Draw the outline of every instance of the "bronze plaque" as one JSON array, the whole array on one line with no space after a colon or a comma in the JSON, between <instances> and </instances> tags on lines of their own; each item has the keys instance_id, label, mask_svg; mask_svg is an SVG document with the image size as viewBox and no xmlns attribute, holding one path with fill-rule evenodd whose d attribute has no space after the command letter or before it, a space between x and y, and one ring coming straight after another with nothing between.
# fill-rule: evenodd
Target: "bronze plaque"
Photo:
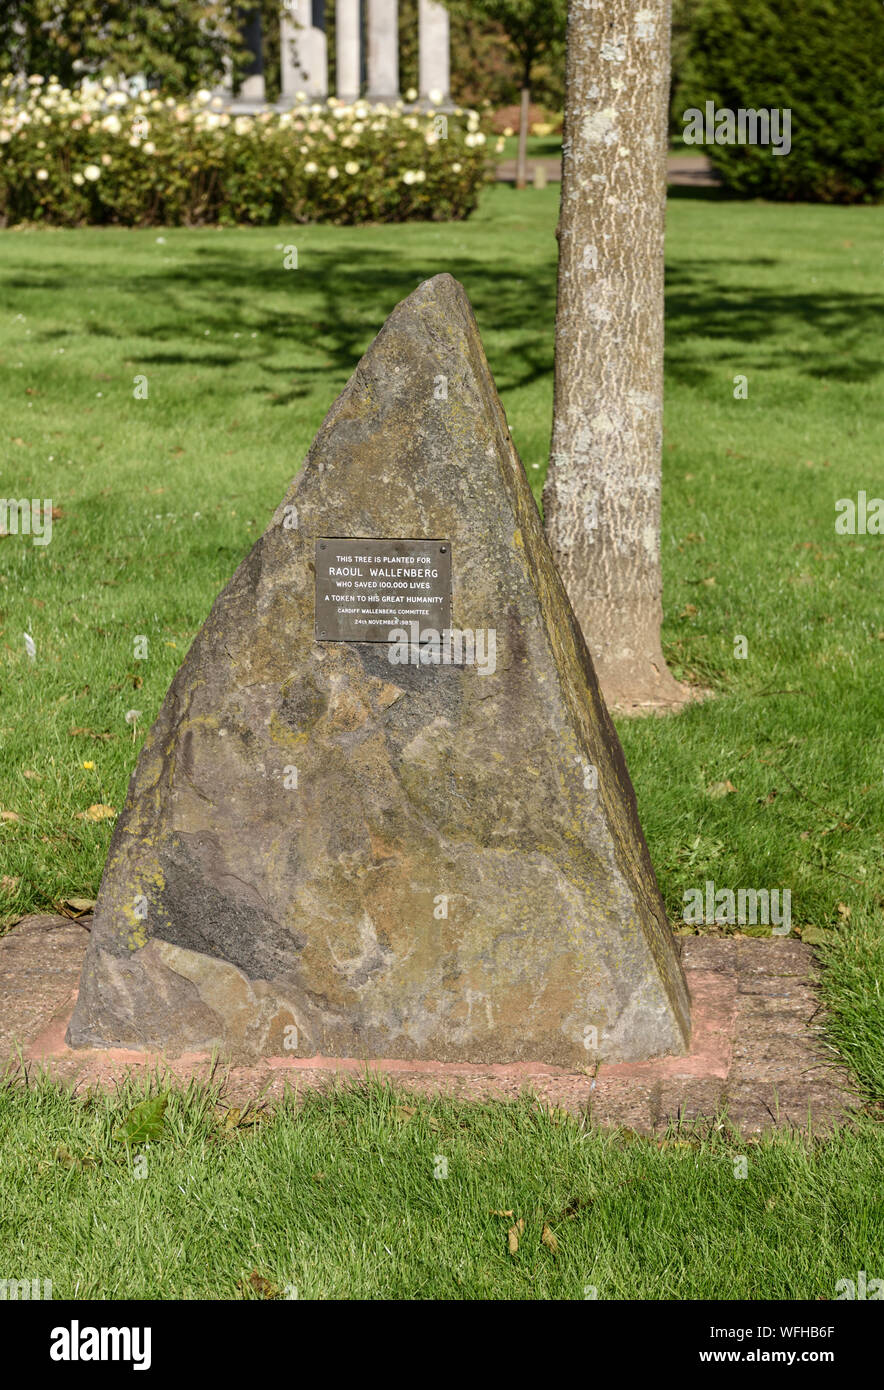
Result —
<instances>
[{"instance_id":1,"label":"bronze plaque","mask_svg":"<svg viewBox=\"0 0 884 1390\"><path fill-rule=\"evenodd\" d=\"M392 630L404 628L410 633L412 623L441 632L451 626L451 545L445 540L321 537L315 541L315 635L319 641L390 642Z\"/></svg>"}]
</instances>

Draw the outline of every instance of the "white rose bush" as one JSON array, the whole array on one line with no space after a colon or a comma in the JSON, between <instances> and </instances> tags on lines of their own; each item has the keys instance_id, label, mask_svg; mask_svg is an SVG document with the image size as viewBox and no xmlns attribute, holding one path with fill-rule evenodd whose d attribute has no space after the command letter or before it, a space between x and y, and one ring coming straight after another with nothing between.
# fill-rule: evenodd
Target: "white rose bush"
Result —
<instances>
[{"instance_id":1,"label":"white rose bush","mask_svg":"<svg viewBox=\"0 0 884 1390\"><path fill-rule=\"evenodd\" d=\"M151 90L136 92L107 78L67 89L54 78L5 78L0 85L0 225L81 225L178 226L318 222L347 223L462 219L469 215L488 176L486 140L475 110L406 112L401 103L385 106L299 101L289 110L234 116L207 90L183 101Z\"/></svg>"}]
</instances>

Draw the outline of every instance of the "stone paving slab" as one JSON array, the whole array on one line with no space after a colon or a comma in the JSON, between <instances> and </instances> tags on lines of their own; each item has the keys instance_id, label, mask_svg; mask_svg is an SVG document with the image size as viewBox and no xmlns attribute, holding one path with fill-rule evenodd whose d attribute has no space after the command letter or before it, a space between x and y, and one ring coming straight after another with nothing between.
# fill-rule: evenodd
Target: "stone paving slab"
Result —
<instances>
[{"instance_id":1,"label":"stone paving slab","mask_svg":"<svg viewBox=\"0 0 884 1390\"><path fill-rule=\"evenodd\" d=\"M377 1059L276 1057L246 1066L197 1053L171 1059L155 1053L67 1048L63 1039L74 1002L91 920L40 915L26 918L0 940L0 1069L35 1076L42 1071L71 1086L113 1085L128 1072L163 1071L171 1081L222 1075L230 1103L279 1098L287 1091L321 1090L371 1074L385 1076L410 1091L430 1095L440 1093L473 1100L512 1099L528 1088L547 1104L588 1116L596 1123L626 1127L645 1134L661 1133L670 1124L727 1114L729 1123L746 1135L789 1126L821 1133L846 1120L861 1104L846 1072L823 1042L817 967L810 947L794 940L679 937L693 1008L694 1031L690 1054L647 1062L609 1065L572 1072L540 1064L472 1066Z\"/></svg>"},{"instance_id":2,"label":"stone paving slab","mask_svg":"<svg viewBox=\"0 0 884 1390\"><path fill-rule=\"evenodd\" d=\"M0 938L0 1067L17 1046L25 1048L43 1031L57 1012L75 999L82 962L88 940L88 917L77 921L61 916L38 914L23 919L7 934Z\"/></svg>"}]
</instances>

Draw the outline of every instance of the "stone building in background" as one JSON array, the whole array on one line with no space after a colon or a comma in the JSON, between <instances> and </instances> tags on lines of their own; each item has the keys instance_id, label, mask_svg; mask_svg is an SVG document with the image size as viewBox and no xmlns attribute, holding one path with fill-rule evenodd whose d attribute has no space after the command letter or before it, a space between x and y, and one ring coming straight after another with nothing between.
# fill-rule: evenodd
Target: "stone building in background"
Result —
<instances>
[{"instance_id":1,"label":"stone building in background","mask_svg":"<svg viewBox=\"0 0 884 1390\"><path fill-rule=\"evenodd\" d=\"M391 104L400 99L399 64L399 0L335 0L335 54L336 90L329 91L329 59L324 0L284 0L284 14L280 22L280 106L290 106L302 93L312 101L324 101L330 96L349 103L361 95L371 102ZM419 83L418 98L420 103L439 105L450 101L450 57L449 16L444 6L435 0L418 0ZM262 46L262 19L259 9L243 10L243 40L253 59L246 69L238 93L234 94L229 83L217 92L229 100L232 110L248 111L264 105L266 100Z\"/></svg>"}]
</instances>

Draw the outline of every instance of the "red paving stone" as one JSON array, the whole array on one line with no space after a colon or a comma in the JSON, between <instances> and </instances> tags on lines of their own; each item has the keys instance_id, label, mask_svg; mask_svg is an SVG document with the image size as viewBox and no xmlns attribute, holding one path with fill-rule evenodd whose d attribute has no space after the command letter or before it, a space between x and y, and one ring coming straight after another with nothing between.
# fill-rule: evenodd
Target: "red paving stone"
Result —
<instances>
[{"instance_id":1,"label":"red paving stone","mask_svg":"<svg viewBox=\"0 0 884 1390\"><path fill-rule=\"evenodd\" d=\"M474 1066L382 1059L270 1057L244 1066L232 1058L221 1065L206 1052L169 1058L161 1054L120 1049L69 1049L64 1041L88 936L89 922L43 915L26 918L0 941L0 1068L33 1076L40 1072L76 1087L117 1084L125 1075L163 1072L171 1082L222 1074L231 1103L327 1088L338 1082L353 1083L369 1074L388 1078L404 1089L428 1095L443 1093L471 1100L511 1099L528 1089L547 1104L589 1116L594 1123L627 1127L646 1134L664 1131L669 1124L726 1115L729 1123L747 1135L785 1126L825 1131L861 1106L845 1071L825 1045L813 949L797 941L765 938L679 938L693 1005L693 1040L689 1054L641 1063L606 1065L574 1073L539 1063Z\"/></svg>"}]
</instances>

